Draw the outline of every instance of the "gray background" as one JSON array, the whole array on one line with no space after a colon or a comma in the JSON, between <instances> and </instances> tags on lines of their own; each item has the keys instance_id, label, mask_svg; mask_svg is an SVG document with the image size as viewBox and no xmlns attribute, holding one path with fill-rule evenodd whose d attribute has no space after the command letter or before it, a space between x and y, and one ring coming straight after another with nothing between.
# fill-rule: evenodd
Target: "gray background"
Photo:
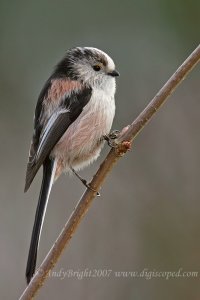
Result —
<instances>
[{"instance_id":1,"label":"gray background","mask_svg":"<svg viewBox=\"0 0 200 300\"><path fill-rule=\"evenodd\" d=\"M179 65L198 44L200 23L200 1L171 1L173 0L149 1L47 1L0 1L0 135L1 139L0 156L0 299L17 299L25 287L25 268L34 216L41 180L41 171L37 176L28 194L23 193L26 164L32 131L33 113L38 94L53 67L64 54L65 50L73 46L94 46L108 52L113 58L121 75L117 82L117 93L116 98L117 112L113 128L118 129L131 122L140 112ZM74 278L50 278L37 296L38 299L199 299L199 277L177 278L167 280L163 278L115 278L114 271L177 271L181 268L185 271L200 271L200 243L199 239L200 223L200 162L199 158L200 148L199 126L200 106L199 97L200 91L199 80L200 70L198 66L138 137L131 152L117 165L107 180L101 192L101 197L96 199L55 269L55 271L107 269L113 270L109 278L85 278L81 280ZM40 264L84 190L83 186L74 177L62 176L53 187L42 235L38 260ZM81 172L83 177L90 179L109 149L105 147L101 157L93 166Z\"/></svg>"}]
</instances>

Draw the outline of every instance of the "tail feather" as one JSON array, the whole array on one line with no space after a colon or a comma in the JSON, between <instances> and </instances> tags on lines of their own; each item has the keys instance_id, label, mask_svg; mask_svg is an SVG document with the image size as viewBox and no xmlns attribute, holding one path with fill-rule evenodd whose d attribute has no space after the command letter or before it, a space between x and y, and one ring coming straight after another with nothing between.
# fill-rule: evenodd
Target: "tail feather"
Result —
<instances>
[{"instance_id":1,"label":"tail feather","mask_svg":"<svg viewBox=\"0 0 200 300\"><path fill-rule=\"evenodd\" d=\"M45 214L48 201L53 182L56 168L56 161L54 160L50 160L48 157L43 164L43 179L38 202L32 234L30 246L28 258L26 269L26 274L27 284L29 283L35 271L36 266L37 254L39 243L42 228Z\"/></svg>"}]
</instances>

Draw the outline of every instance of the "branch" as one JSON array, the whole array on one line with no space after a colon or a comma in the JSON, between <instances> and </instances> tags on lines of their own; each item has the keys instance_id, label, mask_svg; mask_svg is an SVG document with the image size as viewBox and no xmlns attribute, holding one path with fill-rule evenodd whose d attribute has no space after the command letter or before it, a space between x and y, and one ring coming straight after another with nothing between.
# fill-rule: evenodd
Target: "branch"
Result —
<instances>
[{"instance_id":1,"label":"branch","mask_svg":"<svg viewBox=\"0 0 200 300\"><path fill-rule=\"evenodd\" d=\"M94 190L99 190L101 187L106 177L112 169L114 165L130 148L133 140L167 99L200 60L200 44L170 78L148 105L140 114L131 125L124 128L116 141L116 147L111 149L107 156L94 176L90 184ZM54 267L64 249L69 242L76 230L80 222L86 213L89 207L96 195L94 191L87 189L82 196L63 229L56 241L27 287L21 296L20 300L32 299L36 294L36 292L40 289L48 275L49 271Z\"/></svg>"}]
</instances>

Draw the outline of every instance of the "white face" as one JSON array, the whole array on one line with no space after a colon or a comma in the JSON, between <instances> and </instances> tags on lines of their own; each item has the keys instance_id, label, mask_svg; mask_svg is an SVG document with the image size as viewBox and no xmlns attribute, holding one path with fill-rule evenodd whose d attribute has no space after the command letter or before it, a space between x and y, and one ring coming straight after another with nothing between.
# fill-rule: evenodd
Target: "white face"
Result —
<instances>
[{"instance_id":1,"label":"white face","mask_svg":"<svg viewBox=\"0 0 200 300\"><path fill-rule=\"evenodd\" d=\"M88 84L93 87L101 89L114 88L115 88L115 78L116 77L112 76L112 72L115 71L115 65L113 61L107 54L102 51L98 49L89 47L84 47L82 51L88 50L93 54L91 55L85 55L82 59L77 61L78 62L74 62L74 67L78 73L81 80L87 84Z\"/></svg>"}]
</instances>

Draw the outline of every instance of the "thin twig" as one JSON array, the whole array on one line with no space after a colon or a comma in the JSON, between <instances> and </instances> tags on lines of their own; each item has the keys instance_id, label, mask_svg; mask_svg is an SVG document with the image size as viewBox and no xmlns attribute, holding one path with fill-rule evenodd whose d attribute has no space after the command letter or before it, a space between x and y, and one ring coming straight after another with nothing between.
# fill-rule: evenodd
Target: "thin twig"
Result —
<instances>
[{"instance_id":1,"label":"thin twig","mask_svg":"<svg viewBox=\"0 0 200 300\"><path fill-rule=\"evenodd\" d=\"M131 143L133 140L172 93L186 76L195 66L200 60L200 44L171 77L142 112L130 126L123 129L117 141L116 148L112 148L103 162L90 184L94 190L99 190L101 187L106 177L112 169L115 163L130 149ZM25 300L32 299L43 284L45 280L48 276L49 272L54 266L58 260L62 252L74 234L80 222L88 210L91 203L97 194L89 188L84 193L56 241L44 260L28 286L20 297L20 300Z\"/></svg>"}]
</instances>

